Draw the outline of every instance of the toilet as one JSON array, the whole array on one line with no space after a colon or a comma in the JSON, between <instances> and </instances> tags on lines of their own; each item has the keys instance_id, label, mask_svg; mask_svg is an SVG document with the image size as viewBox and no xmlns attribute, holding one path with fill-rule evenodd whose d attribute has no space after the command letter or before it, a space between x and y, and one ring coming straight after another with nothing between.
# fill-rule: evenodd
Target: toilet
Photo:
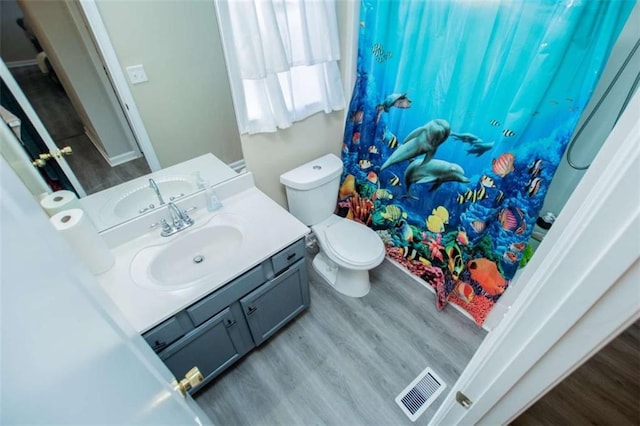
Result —
<instances>
[{"instance_id":1,"label":"toilet","mask_svg":"<svg viewBox=\"0 0 640 426\"><path fill-rule=\"evenodd\" d=\"M384 260L385 254L384 244L377 234L365 225L333 214L335 207L343 166L342 161L336 155L328 154L280 175L280 181L286 188L289 211L306 225L310 226L318 241L320 248L312 263L314 270L336 290L345 295L353 297L364 297L370 290L369 270L377 266Z\"/></svg>"}]
</instances>

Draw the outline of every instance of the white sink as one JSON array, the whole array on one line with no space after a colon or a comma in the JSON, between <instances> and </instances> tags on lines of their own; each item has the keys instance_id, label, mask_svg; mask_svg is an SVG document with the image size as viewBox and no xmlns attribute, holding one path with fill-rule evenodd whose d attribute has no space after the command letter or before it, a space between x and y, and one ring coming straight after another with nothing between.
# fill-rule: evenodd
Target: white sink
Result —
<instances>
[{"instance_id":1,"label":"white sink","mask_svg":"<svg viewBox=\"0 0 640 426\"><path fill-rule=\"evenodd\" d=\"M148 210L159 207L160 203L156 194L147 184L138 187L128 192L116 201L113 210L113 214L119 218L124 219L133 217ZM186 177L168 177L156 180L157 185L162 195L165 202L171 201L194 191L195 187L193 180Z\"/></svg>"},{"instance_id":2,"label":"white sink","mask_svg":"<svg viewBox=\"0 0 640 426\"><path fill-rule=\"evenodd\" d=\"M132 259L130 267L131 277L136 284L146 287L168 291L172 291L190 287L215 276L216 272L230 263L238 261L244 238L242 218L236 215L228 214L218 214L209 220L205 225L184 230L170 237L158 237L165 241L142 248Z\"/></svg>"}]
</instances>

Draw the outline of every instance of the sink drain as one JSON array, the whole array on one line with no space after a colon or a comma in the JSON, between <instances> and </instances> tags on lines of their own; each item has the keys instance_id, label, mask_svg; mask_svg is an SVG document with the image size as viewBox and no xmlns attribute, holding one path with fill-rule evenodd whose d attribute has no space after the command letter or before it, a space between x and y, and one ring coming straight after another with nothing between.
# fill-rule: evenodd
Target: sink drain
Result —
<instances>
[{"instance_id":1,"label":"sink drain","mask_svg":"<svg viewBox=\"0 0 640 426\"><path fill-rule=\"evenodd\" d=\"M198 255L193 258L193 262L197 264L202 263L204 260L205 259L204 256L200 255Z\"/></svg>"}]
</instances>

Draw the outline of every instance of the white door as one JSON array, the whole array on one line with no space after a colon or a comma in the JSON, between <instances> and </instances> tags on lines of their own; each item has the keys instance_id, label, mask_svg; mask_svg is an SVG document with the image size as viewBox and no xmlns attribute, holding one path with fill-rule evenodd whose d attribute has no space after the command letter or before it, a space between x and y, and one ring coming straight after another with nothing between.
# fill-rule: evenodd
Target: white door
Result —
<instances>
[{"instance_id":1,"label":"white door","mask_svg":"<svg viewBox=\"0 0 640 426\"><path fill-rule=\"evenodd\" d=\"M638 288L640 245L640 200L638 189L640 157L640 93L636 93L598 155L574 192L517 283L523 290L497 328L488 335L430 422L435 425L482 424L504 424L511 420L532 402L640 316L640 294ZM471 402L466 409L455 400L458 390Z\"/></svg>"},{"instance_id":2,"label":"white door","mask_svg":"<svg viewBox=\"0 0 640 426\"><path fill-rule=\"evenodd\" d=\"M50 153L55 153L60 150L56 145L37 114L10 72L3 60L0 59L0 76L20 105L23 110L46 145ZM86 193L65 159L64 156L54 156L48 161L56 161L69 180L79 197L85 197Z\"/></svg>"},{"instance_id":3,"label":"white door","mask_svg":"<svg viewBox=\"0 0 640 426\"><path fill-rule=\"evenodd\" d=\"M184 397L170 384L173 379L169 371L124 318L87 269L73 256L70 248L50 224L46 215L4 160L0 157L0 224L1 246L0 293L1 333L0 356L3 365L0 380L0 424L201 424L210 422L189 396Z\"/></svg>"}]
</instances>

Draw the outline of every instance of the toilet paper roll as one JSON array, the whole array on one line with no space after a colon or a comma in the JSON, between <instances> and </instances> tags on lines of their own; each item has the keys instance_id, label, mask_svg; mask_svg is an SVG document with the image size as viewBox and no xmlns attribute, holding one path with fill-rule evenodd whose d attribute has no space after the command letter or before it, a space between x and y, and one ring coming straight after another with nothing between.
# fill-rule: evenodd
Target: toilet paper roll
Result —
<instances>
[{"instance_id":1,"label":"toilet paper roll","mask_svg":"<svg viewBox=\"0 0 640 426\"><path fill-rule=\"evenodd\" d=\"M80 209L64 210L53 215L50 220L53 225L62 235L77 255L88 267L91 272L95 274L99 274L106 271L112 267L115 261L113 253L111 252L93 224L89 219L84 211Z\"/></svg>"},{"instance_id":2,"label":"toilet paper roll","mask_svg":"<svg viewBox=\"0 0 640 426\"><path fill-rule=\"evenodd\" d=\"M50 217L61 211L71 209L82 208L79 201L74 192L66 190L61 190L48 195L41 199L40 204Z\"/></svg>"}]
</instances>

